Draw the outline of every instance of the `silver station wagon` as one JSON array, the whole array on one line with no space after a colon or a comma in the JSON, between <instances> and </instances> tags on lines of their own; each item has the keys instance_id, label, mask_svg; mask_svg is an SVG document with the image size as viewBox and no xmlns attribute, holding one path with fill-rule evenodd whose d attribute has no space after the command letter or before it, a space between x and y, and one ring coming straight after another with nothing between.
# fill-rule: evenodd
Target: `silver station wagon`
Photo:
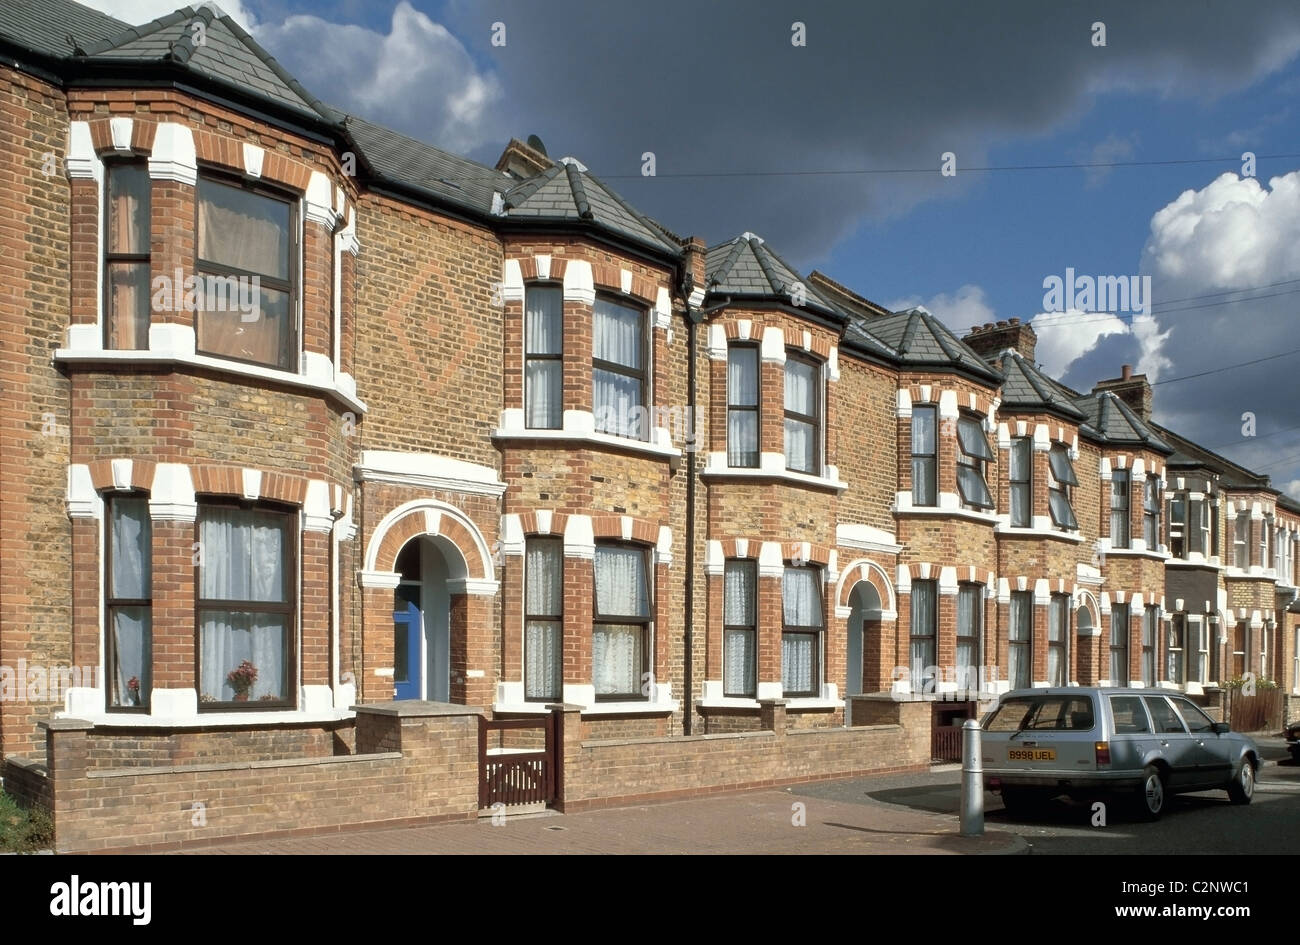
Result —
<instances>
[{"instance_id":1,"label":"silver station wagon","mask_svg":"<svg viewBox=\"0 0 1300 945\"><path fill-rule=\"evenodd\" d=\"M1017 690L1003 695L981 724L985 788L1000 792L1005 807L1013 814L1049 798L1064 794L1081 799L1112 792L1129 797L1141 816L1154 820L1161 815L1171 794L1224 788L1235 805L1251 803L1260 756L1252 739L1231 731L1227 723L1215 722L1184 695L1166 690L1118 688L1072 687Z\"/></svg>"}]
</instances>

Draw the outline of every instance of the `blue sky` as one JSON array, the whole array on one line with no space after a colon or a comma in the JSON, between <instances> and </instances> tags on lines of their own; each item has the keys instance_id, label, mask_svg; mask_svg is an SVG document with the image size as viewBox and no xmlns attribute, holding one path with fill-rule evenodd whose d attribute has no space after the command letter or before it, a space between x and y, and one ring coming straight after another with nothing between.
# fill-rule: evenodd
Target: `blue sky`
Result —
<instances>
[{"instance_id":1,"label":"blue sky","mask_svg":"<svg viewBox=\"0 0 1300 945\"><path fill-rule=\"evenodd\" d=\"M959 331L989 319L1040 317L1039 361L1067 383L1084 390L1129 362L1156 381L1156 419L1273 477L1275 484L1300 495L1300 354L1232 368L1300 346L1300 157L1258 160L1255 179L1241 178L1241 153L1300 155L1300 7L1288 0L1196 4L1107 0L882 4L789 2L614 4L582 0L401 2L239 0L223 5L319 97L428 142L492 164L510 136L541 135L553 157L574 154L640 208L675 230L715 243L750 229L805 273L817 268L883 305L924 304ZM1044 279L1069 267L1082 275L1151 275L1155 314L1134 319L1082 313L1042 319ZM1225 161L1102 168L978 172L964 168L1117 161L1205 161ZM172 8L156 0L95 0L90 5L140 23ZM880 168L933 169L909 174L817 174ZM943 151L958 155L955 178L937 172ZM659 176L639 176L643 152L655 152ZM1243 413L1255 414L1257 438L1242 438ZM506 45L492 46L493 23L505 23ZM795 21L805 24L806 46L790 43ZM1106 23L1106 46L1092 43L1097 21ZM1185 383L1175 378L1204 371L1219 372Z\"/></svg>"}]
</instances>

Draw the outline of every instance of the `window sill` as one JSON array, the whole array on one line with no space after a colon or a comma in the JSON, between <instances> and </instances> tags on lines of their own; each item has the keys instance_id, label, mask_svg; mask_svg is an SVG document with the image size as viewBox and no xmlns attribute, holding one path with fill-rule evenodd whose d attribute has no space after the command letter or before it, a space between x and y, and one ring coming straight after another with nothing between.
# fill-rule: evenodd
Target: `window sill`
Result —
<instances>
[{"instance_id":1,"label":"window sill","mask_svg":"<svg viewBox=\"0 0 1300 945\"><path fill-rule=\"evenodd\" d=\"M584 431L573 429L532 429L511 426L498 428L492 432L492 439L499 441L508 441L587 444L617 451L636 453L662 460L673 460L681 457L683 451L671 446L666 434L659 442L632 439L593 431Z\"/></svg>"},{"instance_id":2,"label":"window sill","mask_svg":"<svg viewBox=\"0 0 1300 945\"><path fill-rule=\"evenodd\" d=\"M1166 561L1167 567L1176 568L1194 568L1221 572L1227 570L1224 566L1218 564L1216 559L1203 559L1199 560L1170 556Z\"/></svg>"},{"instance_id":3,"label":"window sill","mask_svg":"<svg viewBox=\"0 0 1300 945\"><path fill-rule=\"evenodd\" d=\"M1269 580L1276 580L1275 572L1271 569L1266 570L1256 566L1252 566L1248 569L1234 567L1226 567L1223 575L1227 578L1246 579Z\"/></svg>"},{"instance_id":4,"label":"window sill","mask_svg":"<svg viewBox=\"0 0 1300 945\"><path fill-rule=\"evenodd\" d=\"M790 697L785 700L787 712L805 710L831 710L845 707L845 700L816 697Z\"/></svg>"},{"instance_id":5,"label":"window sill","mask_svg":"<svg viewBox=\"0 0 1300 945\"><path fill-rule=\"evenodd\" d=\"M957 518L979 522L996 526L1000 524L1000 517L995 513L985 513L967 509L925 506L911 506L904 509L895 509L893 514L897 517L911 516Z\"/></svg>"},{"instance_id":6,"label":"window sill","mask_svg":"<svg viewBox=\"0 0 1300 945\"><path fill-rule=\"evenodd\" d=\"M1045 538L1075 543L1082 543L1085 539L1079 530L1069 530L1047 529L1030 526L1019 527L1001 523L995 529L995 533L999 536L1033 538Z\"/></svg>"},{"instance_id":7,"label":"window sill","mask_svg":"<svg viewBox=\"0 0 1300 945\"><path fill-rule=\"evenodd\" d=\"M701 709L739 709L757 711L761 708L757 698L735 697L713 697L697 701L696 706Z\"/></svg>"},{"instance_id":8,"label":"window sill","mask_svg":"<svg viewBox=\"0 0 1300 945\"><path fill-rule=\"evenodd\" d=\"M563 702L560 698L546 702L512 703L493 703L492 708L493 714L534 715L547 715L551 712L545 707L548 705L559 704Z\"/></svg>"},{"instance_id":9,"label":"window sill","mask_svg":"<svg viewBox=\"0 0 1300 945\"><path fill-rule=\"evenodd\" d=\"M354 380L348 374L339 374L327 379L322 375L318 377L205 355L172 351L64 348L54 351L54 362L72 365L108 367L146 365L195 367L262 381L296 387L329 395L351 410L363 414L368 410L365 403L356 396Z\"/></svg>"},{"instance_id":10,"label":"window sill","mask_svg":"<svg viewBox=\"0 0 1300 945\"><path fill-rule=\"evenodd\" d=\"M839 479L837 467L831 466L826 467L826 475L814 475L789 470L784 466L785 459L782 454L768 453L761 454L760 467L733 467L726 465L726 453L710 453L705 469L701 471L701 479L719 481L778 481L823 490L841 492L847 489L847 483Z\"/></svg>"},{"instance_id":11,"label":"window sill","mask_svg":"<svg viewBox=\"0 0 1300 945\"><path fill-rule=\"evenodd\" d=\"M1171 556L1167 552L1159 551L1151 551L1143 549L1124 548L1118 549L1108 547L1100 550L1099 554L1108 557L1120 557L1143 558L1164 562L1169 560Z\"/></svg>"}]
</instances>

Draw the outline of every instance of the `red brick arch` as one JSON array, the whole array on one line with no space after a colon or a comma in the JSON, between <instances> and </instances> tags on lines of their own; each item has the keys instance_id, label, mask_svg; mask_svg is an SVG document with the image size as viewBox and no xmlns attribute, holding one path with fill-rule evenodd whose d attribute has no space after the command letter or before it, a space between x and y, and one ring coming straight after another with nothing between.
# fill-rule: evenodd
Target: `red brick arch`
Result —
<instances>
[{"instance_id":1,"label":"red brick arch","mask_svg":"<svg viewBox=\"0 0 1300 945\"><path fill-rule=\"evenodd\" d=\"M598 515L592 517L592 530L594 539L615 540L623 540L623 518L631 518L631 528L628 540L643 543L656 544L658 539L659 525L649 520L633 516L611 515Z\"/></svg>"},{"instance_id":2,"label":"red brick arch","mask_svg":"<svg viewBox=\"0 0 1300 945\"><path fill-rule=\"evenodd\" d=\"M462 557L466 572L463 576L477 580L495 581L495 572L489 547L480 530L464 512L451 505L432 499L421 499L406 503L390 512L377 526L367 546L365 571L390 572L394 570L398 553L410 539L420 536L442 537L454 545Z\"/></svg>"},{"instance_id":3,"label":"red brick arch","mask_svg":"<svg viewBox=\"0 0 1300 945\"><path fill-rule=\"evenodd\" d=\"M850 608L852 594L857 585L864 581L872 585L880 598L882 611L896 611L897 603L893 587L883 566L870 558L859 558L850 563L842 569L836 596L837 607Z\"/></svg>"}]
</instances>

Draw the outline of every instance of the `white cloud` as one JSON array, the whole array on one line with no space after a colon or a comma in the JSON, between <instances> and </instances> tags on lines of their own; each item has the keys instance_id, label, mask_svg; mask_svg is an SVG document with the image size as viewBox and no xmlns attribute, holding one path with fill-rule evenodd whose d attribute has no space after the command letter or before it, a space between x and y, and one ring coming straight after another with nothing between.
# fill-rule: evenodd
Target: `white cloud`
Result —
<instances>
[{"instance_id":1,"label":"white cloud","mask_svg":"<svg viewBox=\"0 0 1300 945\"><path fill-rule=\"evenodd\" d=\"M187 5L201 5L171 0L79 0L85 5L135 26L141 25L165 15ZM216 4L246 31L253 32L256 24L256 18L244 5L243 0L221 0Z\"/></svg>"},{"instance_id":2,"label":"white cloud","mask_svg":"<svg viewBox=\"0 0 1300 945\"><path fill-rule=\"evenodd\" d=\"M1063 313L1053 312L1037 314L1029 321L1038 338L1034 357L1049 376L1062 379L1075 361L1093 351L1103 338L1113 335L1128 335L1133 331L1127 323L1113 314L1071 310Z\"/></svg>"},{"instance_id":3,"label":"white cloud","mask_svg":"<svg viewBox=\"0 0 1300 945\"><path fill-rule=\"evenodd\" d=\"M464 153L491 137L500 137L499 129L488 127L494 119L493 107L503 95L495 75L480 71L464 45L444 27L402 0L393 11L390 31L385 34L355 25L338 24L310 15L295 15L278 24L262 24L254 35L314 94L367 118L455 152Z\"/></svg>"}]
</instances>

